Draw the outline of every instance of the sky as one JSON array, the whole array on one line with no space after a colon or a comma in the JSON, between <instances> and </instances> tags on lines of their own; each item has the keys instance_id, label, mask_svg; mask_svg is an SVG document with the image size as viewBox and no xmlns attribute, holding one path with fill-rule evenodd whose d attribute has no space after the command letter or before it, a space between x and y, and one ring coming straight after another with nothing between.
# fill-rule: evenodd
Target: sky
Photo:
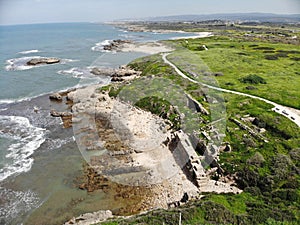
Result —
<instances>
[{"instance_id":1,"label":"sky","mask_svg":"<svg viewBox=\"0 0 300 225\"><path fill-rule=\"evenodd\" d=\"M64 22L100 22L131 18L135 19L140 18L160 16L196 14L232 13L262 12L266 13L289 14L300 14L300 0L0 0L0 25L21 24L41 23Z\"/></svg>"}]
</instances>

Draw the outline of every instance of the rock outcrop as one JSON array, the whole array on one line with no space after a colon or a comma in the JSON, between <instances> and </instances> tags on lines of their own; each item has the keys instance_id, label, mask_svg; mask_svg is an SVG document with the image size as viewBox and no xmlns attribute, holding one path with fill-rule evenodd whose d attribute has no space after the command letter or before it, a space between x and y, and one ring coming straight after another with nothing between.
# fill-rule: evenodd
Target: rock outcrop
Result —
<instances>
[{"instance_id":1,"label":"rock outcrop","mask_svg":"<svg viewBox=\"0 0 300 225\"><path fill-rule=\"evenodd\" d=\"M109 76L113 79L110 80L113 82L120 82L134 79L140 76L142 72L134 70L125 66L122 66L117 69L98 68L96 67L91 70L91 73L95 75Z\"/></svg>"},{"instance_id":2,"label":"rock outcrop","mask_svg":"<svg viewBox=\"0 0 300 225\"><path fill-rule=\"evenodd\" d=\"M124 44L131 43L133 42L129 40L125 40L117 39L118 40L113 40L110 44L106 45L103 46L103 50L110 51L120 51L120 47Z\"/></svg>"},{"instance_id":3,"label":"rock outcrop","mask_svg":"<svg viewBox=\"0 0 300 225\"><path fill-rule=\"evenodd\" d=\"M57 93L53 93L55 94L51 94L49 97L50 100L58 101L62 101L63 100L61 94Z\"/></svg>"},{"instance_id":4,"label":"rock outcrop","mask_svg":"<svg viewBox=\"0 0 300 225\"><path fill-rule=\"evenodd\" d=\"M63 122L64 128L68 128L72 127L72 113L68 112L59 112L55 110L51 110L50 115L54 117L59 117L61 118Z\"/></svg>"},{"instance_id":5,"label":"rock outcrop","mask_svg":"<svg viewBox=\"0 0 300 225\"><path fill-rule=\"evenodd\" d=\"M52 64L59 63L61 60L57 58L34 58L30 60L26 63L29 66L33 66L41 64Z\"/></svg>"},{"instance_id":6,"label":"rock outcrop","mask_svg":"<svg viewBox=\"0 0 300 225\"><path fill-rule=\"evenodd\" d=\"M69 222L64 223L64 225L69 225L73 224L80 225L87 225L94 224L105 221L106 220L113 217L113 215L111 211L109 210L101 210L96 212L83 214L76 218L75 217L68 221Z\"/></svg>"}]
</instances>

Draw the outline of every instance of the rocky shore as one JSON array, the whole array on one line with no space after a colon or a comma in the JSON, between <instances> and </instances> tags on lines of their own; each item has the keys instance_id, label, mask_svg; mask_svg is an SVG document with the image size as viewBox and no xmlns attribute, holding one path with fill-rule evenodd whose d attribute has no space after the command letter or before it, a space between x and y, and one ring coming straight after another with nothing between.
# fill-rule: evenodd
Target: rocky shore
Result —
<instances>
[{"instance_id":1,"label":"rocky shore","mask_svg":"<svg viewBox=\"0 0 300 225\"><path fill-rule=\"evenodd\" d=\"M91 192L99 190L114 190L116 197L131 200L132 198L139 199L138 203L123 208L115 215L133 214L157 208L166 208L178 206L191 199L197 199L201 197L201 192L209 192L224 193L228 192L237 193L242 192L229 180L225 182L211 180L208 175L216 171L205 171L200 162L202 158L197 155L188 136L181 131L174 133L162 118L137 108L129 104L110 97L106 91L101 91L100 87L96 85L68 93L68 98L73 101L73 128L78 145L88 164L85 174L79 182L78 188Z\"/></svg>"},{"instance_id":2,"label":"rocky shore","mask_svg":"<svg viewBox=\"0 0 300 225\"><path fill-rule=\"evenodd\" d=\"M107 88L103 89L98 84L84 88L78 89L67 94L66 99L72 102L72 125L77 144L83 156L88 164L85 169L85 173L78 181L78 188L91 192L100 191L114 193L114 199L128 200L128 204L125 208L121 208L113 215L130 215L158 208L165 208L176 207L192 199L201 198L201 192L232 193L241 193L239 189L235 187L232 179L228 178L217 181L210 179L210 175L216 173L218 165L212 170L206 171L201 163L203 157L196 154L194 146L198 146L198 143L193 143L188 135L181 131L173 131L166 121L160 117L136 107L127 102L123 102L117 98L109 96ZM123 82L138 78L142 73L126 67L115 69L92 68L91 72L95 75L106 75L112 77L112 81ZM86 224L99 222L99 218L95 218L95 214L85 214L71 220L67 224ZM159 43L149 43L145 46L153 52L161 52L167 50ZM122 51L133 43L116 42L118 49L122 44ZM146 47L134 45L130 47L135 50ZM64 113L52 112L53 116L64 116ZM60 101L59 97L54 95L52 99ZM208 114L203 108L202 113Z\"/></svg>"},{"instance_id":3,"label":"rocky shore","mask_svg":"<svg viewBox=\"0 0 300 225\"><path fill-rule=\"evenodd\" d=\"M168 52L174 50L171 48L166 46L160 42L156 42L140 43L128 40L122 40L118 39L112 41L108 44L103 46L103 50L107 51L120 52L138 52L148 54L156 54L162 52Z\"/></svg>"},{"instance_id":4,"label":"rocky shore","mask_svg":"<svg viewBox=\"0 0 300 225\"><path fill-rule=\"evenodd\" d=\"M132 41L128 40L124 40L119 39L111 41L109 44L103 46L103 50L110 51L120 51L120 47L125 44L132 43Z\"/></svg>"},{"instance_id":5,"label":"rocky shore","mask_svg":"<svg viewBox=\"0 0 300 225\"><path fill-rule=\"evenodd\" d=\"M120 67L116 69L108 68L98 68L96 67L91 70L91 73L95 75L101 75L110 76L112 82L119 82L132 80L138 78L141 74L141 72L139 71L131 70L133 69L126 67L128 66L120 66Z\"/></svg>"}]
</instances>

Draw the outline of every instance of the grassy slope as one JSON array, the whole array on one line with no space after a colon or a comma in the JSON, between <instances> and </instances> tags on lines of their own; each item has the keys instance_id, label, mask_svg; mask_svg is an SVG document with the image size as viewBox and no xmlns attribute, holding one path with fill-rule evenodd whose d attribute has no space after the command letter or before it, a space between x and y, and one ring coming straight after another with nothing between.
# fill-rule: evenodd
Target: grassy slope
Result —
<instances>
[{"instance_id":1,"label":"grassy slope","mask_svg":"<svg viewBox=\"0 0 300 225\"><path fill-rule=\"evenodd\" d=\"M183 224L297 224L300 218L300 192L299 188L300 178L299 174L300 148L300 130L296 125L284 117L272 112L271 106L261 101L231 94L224 94L227 111L227 128L225 140L231 144L232 152L222 153L220 157L220 162L226 174L237 174L239 178L237 181L240 188L245 189L241 195L223 194L206 194L204 199L190 203L185 206L170 210L159 210L125 220L121 219L116 221L106 222L105 224L166 224L178 224L178 218L180 211L182 214ZM255 50L250 46L258 43L242 43L238 41L215 37L207 39L195 40L190 44L189 49L200 55L213 72L222 72L226 75L217 78L223 88L230 88L244 92L247 84L239 83L238 78L254 73L266 79L267 83L257 85L258 90L249 91L248 93L262 96L283 104L299 107L299 90L299 76L297 72L296 61L290 60L291 56L273 61L264 60L262 50ZM180 77L168 66L163 63L159 54L135 60L129 66L143 71L143 76L157 76L169 79L191 94L206 106L209 106L204 100L199 86L187 82ZM229 119L238 119L246 115L253 116L263 122L261 126L266 129L264 136L268 143L249 135L247 131L241 129ZM294 50L295 46L276 44L259 43L258 45L283 50ZM198 44L206 44L210 51L197 51ZM257 129L251 122L245 122L250 128ZM229 82L234 83L233 87L225 84ZM247 56L236 54L240 52L247 54ZM289 98L288 102L285 97Z\"/></svg>"},{"instance_id":2,"label":"grassy slope","mask_svg":"<svg viewBox=\"0 0 300 225\"><path fill-rule=\"evenodd\" d=\"M188 45L183 40L180 44L194 53L199 55L204 62L209 67L212 72L221 72L225 75L216 77L219 83L220 87L239 91L263 97L280 104L300 109L300 74L299 70L300 62L300 47L295 45L266 43L260 42L244 42L238 39L230 39L226 37L212 37L208 38L189 40ZM250 85L242 83L238 80L250 74L255 74L264 78L268 84L253 85L258 89L252 90L247 90L246 87ZM199 49L204 43L209 50L207 51L200 51ZM278 56L277 60L269 60L265 58L267 56Z\"/></svg>"}]
</instances>

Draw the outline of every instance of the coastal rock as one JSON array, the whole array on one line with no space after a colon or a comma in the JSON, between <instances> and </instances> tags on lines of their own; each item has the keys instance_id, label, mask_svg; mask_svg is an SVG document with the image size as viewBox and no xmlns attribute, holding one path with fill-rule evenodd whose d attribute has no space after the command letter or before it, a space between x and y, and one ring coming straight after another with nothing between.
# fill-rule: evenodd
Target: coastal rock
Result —
<instances>
[{"instance_id":1,"label":"coastal rock","mask_svg":"<svg viewBox=\"0 0 300 225\"><path fill-rule=\"evenodd\" d=\"M113 217L113 215L111 211L109 210L101 210L96 212L83 214L76 218L75 217L68 221L69 222L64 223L64 225L69 225L73 224L80 225L87 225L94 224L105 221L108 219Z\"/></svg>"},{"instance_id":2,"label":"coastal rock","mask_svg":"<svg viewBox=\"0 0 300 225\"><path fill-rule=\"evenodd\" d=\"M50 100L61 101L62 101L62 96L58 93L53 93L55 94L51 94L49 97Z\"/></svg>"},{"instance_id":3,"label":"coastal rock","mask_svg":"<svg viewBox=\"0 0 300 225\"><path fill-rule=\"evenodd\" d=\"M114 82L121 82L125 80L122 78L116 77L112 77L111 81Z\"/></svg>"},{"instance_id":4,"label":"coastal rock","mask_svg":"<svg viewBox=\"0 0 300 225\"><path fill-rule=\"evenodd\" d=\"M55 110L51 110L50 113L51 116L55 117L59 117L61 118L63 122L64 128L68 128L72 127L72 113L68 112L59 112Z\"/></svg>"},{"instance_id":5,"label":"coastal rock","mask_svg":"<svg viewBox=\"0 0 300 225\"><path fill-rule=\"evenodd\" d=\"M111 43L107 45L105 45L103 46L103 50L110 51L120 51L120 46L127 43L131 43L131 41L129 40L124 40L119 39L111 41Z\"/></svg>"},{"instance_id":6,"label":"coastal rock","mask_svg":"<svg viewBox=\"0 0 300 225\"><path fill-rule=\"evenodd\" d=\"M121 82L127 80L131 80L136 78L140 76L142 72L138 71L137 71L125 66L121 66L120 68L116 69L98 68L97 67L93 68L90 72L95 75L109 76L112 77L111 81L114 82Z\"/></svg>"},{"instance_id":7,"label":"coastal rock","mask_svg":"<svg viewBox=\"0 0 300 225\"><path fill-rule=\"evenodd\" d=\"M26 64L29 66L34 66L40 64L52 64L59 63L60 61L60 59L56 58L36 58L29 60Z\"/></svg>"},{"instance_id":8,"label":"coastal rock","mask_svg":"<svg viewBox=\"0 0 300 225\"><path fill-rule=\"evenodd\" d=\"M60 113L55 110L51 110L50 115L54 117L60 117Z\"/></svg>"},{"instance_id":9,"label":"coastal rock","mask_svg":"<svg viewBox=\"0 0 300 225\"><path fill-rule=\"evenodd\" d=\"M114 69L108 68L100 68L94 67L90 72L95 75L110 76L112 76L114 73Z\"/></svg>"}]
</instances>

